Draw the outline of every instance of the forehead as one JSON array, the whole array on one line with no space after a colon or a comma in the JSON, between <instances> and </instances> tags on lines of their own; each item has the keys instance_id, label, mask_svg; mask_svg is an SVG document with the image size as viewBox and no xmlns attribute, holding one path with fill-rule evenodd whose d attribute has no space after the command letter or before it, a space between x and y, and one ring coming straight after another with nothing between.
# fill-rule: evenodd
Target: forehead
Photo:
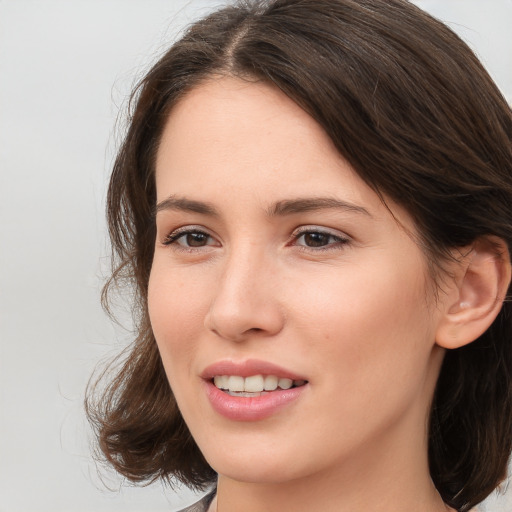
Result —
<instances>
[{"instance_id":1,"label":"forehead","mask_svg":"<svg viewBox=\"0 0 512 512\"><path fill-rule=\"evenodd\" d=\"M293 101L277 88L264 82L257 82L228 77L210 79L189 91L172 109L165 127L162 140L176 151L178 145L188 147L200 145L215 146L220 149L228 145L231 154L235 156L240 148L246 153L252 149L261 156L277 148L282 152L291 151L300 144L305 150L303 143L314 138L316 145L321 144L323 151L329 146L329 153L335 152L331 140L319 125ZM161 147L157 156L161 156L165 149Z\"/></svg>"},{"instance_id":2,"label":"forehead","mask_svg":"<svg viewBox=\"0 0 512 512\"><path fill-rule=\"evenodd\" d=\"M187 93L172 109L163 132L156 160L157 203L172 195L214 203L218 206L239 205L241 210L256 202L263 210L272 204L294 198L317 197L330 197L360 205L382 217L390 218L393 222L397 220L410 231L414 231L413 224L407 213L387 199L385 203L357 174L338 151L322 126L293 101L277 88L264 82L257 82L228 77L207 80Z\"/></svg>"},{"instance_id":3,"label":"forehead","mask_svg":"<svg viewBox=\"0 0 512 512\"><path fill-rule=\"evenodd\" d=\"M243 177L259 177L258 181L281 186L284 180L292 193L294 187L305 181L319 186L326 180L337 180L343 175L347 191L350 182L359 181L358 177L339 153L321 126L294 102L278 89L263 82L253 82L232 78L211 79L194 88L177 103L171 111L162 135L156 161L157 186L173 180L175 185L185 186L187 182L199 181L205 183L212 175L218 181L227 176L232 187L244 185Z\"/></svg>"}]
</instances>

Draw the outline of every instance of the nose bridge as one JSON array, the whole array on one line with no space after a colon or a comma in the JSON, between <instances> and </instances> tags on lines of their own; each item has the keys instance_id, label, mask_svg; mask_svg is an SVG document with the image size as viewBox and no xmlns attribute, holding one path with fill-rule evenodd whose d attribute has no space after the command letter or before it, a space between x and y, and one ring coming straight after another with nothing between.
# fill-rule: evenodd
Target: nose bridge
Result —
<instances>
[{"instance_id":1,"label":"nose bridge","mask_svg":"<svg viewBox=\"0 0 512 512\"><path fill-rule=\"evenodd\" d=\"M206 326L222 337L236 341L242 340L251 333L257 332L269 335L274 334L282 328L282 317L275 292L275 280L276 276L275 263L271 258L266 257L264 249L251 241L240 243L232 248L224 261L212 302L206 318Z\"/></svg>"},{"instance_id":2,"label":"nose bridge","mask_svg":"<svg viewBox=\"0 0 512 512\"><path fill-rule=\"evenodd\" d=\"M252 280L257 275L262 273L260 268L264 256L263 252L255 243L247 242L238 247L234 247L227 259L222 278L227 291L238 292L244 295L243 291L246 286L250 286Z\"/></svg>"}]
</instances>

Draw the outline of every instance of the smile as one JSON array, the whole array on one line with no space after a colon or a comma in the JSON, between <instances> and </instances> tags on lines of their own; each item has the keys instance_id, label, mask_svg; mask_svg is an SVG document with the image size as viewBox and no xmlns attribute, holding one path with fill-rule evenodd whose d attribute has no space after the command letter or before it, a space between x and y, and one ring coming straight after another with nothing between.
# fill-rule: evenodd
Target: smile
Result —
<instances>
[{"instance_id":1,"label":"smile","mask_svg":"<svg viewBox=\"0 0 512 512\"><path fill-rule=\"evenodd\" d=\"M279 377L275 375L268 375L264 376L260 374L246 377L235 375L216 375L213 379L214 385L219 389L233 396L251 397L258 396L277 390L287 390L296 387L303 386L307 381L301 379L295 380L284 377Z\"/></svg>"},{"instance_id":2,"label":"smile","mask_svg":"<svg viewBox=\"0 0 512 512\"><path fill-rule=\"evenodd\" d=\"M280 413L281 410L291 407L305 397L309 396L310 390L310 381L305 379L305 376L270 362L256 359L250 359L242 361L221 360L214 363L204 369L200 375L205 394L213 410L218 414L229 420L245 422L259 421Z\"/></svg>"}]
</instances>

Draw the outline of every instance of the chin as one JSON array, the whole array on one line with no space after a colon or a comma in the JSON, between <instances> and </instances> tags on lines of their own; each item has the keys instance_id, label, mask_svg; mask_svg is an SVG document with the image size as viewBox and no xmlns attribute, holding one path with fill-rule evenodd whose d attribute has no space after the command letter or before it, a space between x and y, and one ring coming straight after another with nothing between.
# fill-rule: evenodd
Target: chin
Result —
<instances>
[{"instance_id":1,"label":"chin","mask_svg":"<svg viewBox=\"0 0 512 512\"><path fill-rule=\"evenodd\" d=\"M303 476L292 455L270 449L265 449L260 446L245 450L237 449L230 445L228 449L216 451L210 450L206 453L203 452L208 463L218 474L240 482L265 484L270 483L274 484L286 482L299 478Z\"/></svg>"},{"instance_id":2,"label":"chin","mask_svg":"<svg viewBox=\"0 0 512 512\"><path fill-rule=\"evenodd\" d=\"M238 464L233 461L230 461L225 464L221 463L213 469L219 474L232 480L240 482L256 484L280 484L294 480L301 477L294 471L290 471L289 468L281 470L273 467L272 464L260 463L252 461L249 464L246 460L242 463Z\"/></svg>"}]
</instances>

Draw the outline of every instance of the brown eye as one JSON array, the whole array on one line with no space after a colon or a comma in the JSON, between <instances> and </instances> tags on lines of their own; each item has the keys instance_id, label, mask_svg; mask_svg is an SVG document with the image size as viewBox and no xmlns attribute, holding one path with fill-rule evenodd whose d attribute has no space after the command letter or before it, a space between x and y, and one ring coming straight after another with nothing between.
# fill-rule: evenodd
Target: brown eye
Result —
<instances>
[{"instance_id":1,"label":"brown eye","mask_svg":"<svg viewBox=\"0 0 512 512\"><path fill-rule=\"evenodd\" d=\"M186 243L184 245L191 247L201 247L206 246L208 242L209 236L204 233L198 232L187 233L183 238Z\"/></svg>"},{"instance_id":2,"label":"brown eye","mask_svg":"<svg viewBox=\"0 0 512 512\"><path fill-rule=\"evenodd\" d=\"M325 233L317 232L304 233L304 245L311 247L320 247L324 246L328 244L331 238L335 238L333 236Z\"/></svg>"},{"instance_id":3,"label":"brown eye","mask_svg":"<svg viewBox=\"0 0 512 512\"><path fill-rule=\"evenodd\" d=\"M349 239L339 235L325 231L319 230L305 230L295 235L295 245L311 249L332 249L339 248L350 242Z\"/></svg>"},{"instance_id":4,"label":"brown eye","mask_svg":"<svg viewBox=\"0 0 512 512\"><path fill-rule=\"evenodd\" d=\"M186 230L179 230L176 232L171 234L165 239L164 244L170 246L174 245L186 249L194 249L217 245L216 240L210 235L208 233L193 229L188 229Z\"/></svg>"}]
</instances>

